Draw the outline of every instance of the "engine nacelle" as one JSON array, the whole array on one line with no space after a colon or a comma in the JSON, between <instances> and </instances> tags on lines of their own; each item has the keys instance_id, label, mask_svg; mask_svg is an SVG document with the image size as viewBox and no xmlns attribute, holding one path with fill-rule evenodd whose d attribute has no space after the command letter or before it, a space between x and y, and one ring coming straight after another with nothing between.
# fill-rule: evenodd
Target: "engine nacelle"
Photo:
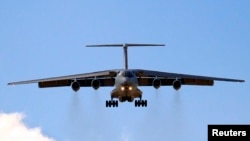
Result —
<instances>
[{"instance_id":1,"label":"engine nacelle","mask_svg":"<svg viewBox=\"0 0 250 141\"><path fill-rule=\"evenodd\" d=\"M173 87L175 90L179 90L180 89L182 84L181 85L181 81L177 80L174 80L173 83Z\"/></svg>"},{"instance_id":2,"label":"engine nacelle","mask_svg":"<svg viewBox=\"0 0 250 141\"><path fill-rule=\"evenodd\" d=\"M71 87L76 93L80 88L80 83L77 81L75 81L71 83Z\"/></svg>"},{"instance_id":3,"label":"engine nacelle","mask_svg":"<svg viewBox=\"0 0 250 141\"><path fill-rule=\"evenodd\" d=\"M153 87L156 89L158 89L161 85L161 80L157 78L155 78L152 83Z\"/></svg>"},{"instance_id":4,"label":"engine nacelle","mask_svg":"<svg viewBox=\"0 0 250 141\"><path fill-rule=\"evenodd\" d=\"M92 85L93 89L97 90L100 86L100 81L97 79L93 79L91 82L91 87Z\"/></svg>"}]
</instances>

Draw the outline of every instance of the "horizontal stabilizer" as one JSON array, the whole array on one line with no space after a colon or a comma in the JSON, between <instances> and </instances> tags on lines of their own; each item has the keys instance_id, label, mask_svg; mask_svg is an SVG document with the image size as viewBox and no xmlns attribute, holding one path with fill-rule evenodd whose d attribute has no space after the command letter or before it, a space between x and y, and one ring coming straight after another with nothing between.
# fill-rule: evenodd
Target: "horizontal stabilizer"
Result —
<instances>
[{"instance_id":1,"label":"horizontal stabilizer","mask_svg":"<svg viewBox=\"0 0 250 141\"><path fill-rule=\"evenodd\" d=\"M135 47L136 46L165 46L165 44L139 44L129 43L125 43L123 44L105 44L91 45L86 45L86 47L128 47L131 46L129 47L133 46Z\"/></svg>"},{"instance_id":2,"label":"horizontal stabilizer","mask_svg":"<svg viewBox=\"0 0 250 141\"><path fill-rule=\"evenodd\" d=\"M128 69L128 61L127 48L130 47L135 47L150 46L165 46L165 44L139 44L129 43L126 43L122 44L106 44L90 45L86 45L86 47L123 47L124 59L124 69Z\"/></svg>"}]
</instances>

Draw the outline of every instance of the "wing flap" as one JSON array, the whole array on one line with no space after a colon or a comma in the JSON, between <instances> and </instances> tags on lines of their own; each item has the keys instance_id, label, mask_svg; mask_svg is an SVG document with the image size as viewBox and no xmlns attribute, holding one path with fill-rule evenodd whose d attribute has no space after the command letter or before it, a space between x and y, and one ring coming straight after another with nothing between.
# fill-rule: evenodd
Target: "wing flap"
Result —
<instances>
[{"instance_id":1,"label":"wing flap","mask_svg":"<svg viewBox=\"0 0 250 141\"><path fill-rule=\"evenodd\" d=\"M197 79L183 78L185 79L181 79L181 83L184 85L194 85L209 86L213 86L214 82L213 80L207 80L201 79Z\"/></svg>"},{"instance_id":2,"label":"wing flap","mask_svg":"<svg viewBox=\"0 0 250 141\"><path fill-rule=\"evenodd\" d=\"M105 77L107 78L98 79L100 83L101 88L102 87L107 86L114 86L115 82L115 79L110 77ZM81 87L90 87L91 85L92 80L96 78L94 78L92 79L78 80L77 81L79 82Z\"/></svg>"},{"instance_id":3,"label":"wing flap","mask_svg":"<svg viewBox=\"0 0 250 141\"><path fill-rule=\"evenodd\" d=\"M180 79L181 83L184 85L193 85L208 86L213 86L214 82L213 80L209 80L197 79L192 79L182 78L184 79ZM149 78L138 78L138 85L141 86L152 86L153 82L153 80L156 78L152 78L148 77ZM157 78L161 80L161 85L164 86L172 86L175 79L159 78Z\"/></svg>"},{"instance_id":4,"label":"wing flap","mask_svg":"<svg viewBox=\"0 0 250 141\"><path fill-rule=\"evenodd\" d=\"M70 86L71 84L71 80L58 80L56 81L46 81L38 82L38 87L40 88L55 87Z\"/></svg>"},{"instance_id":5,"label":"wing flap","mask_svg":"<svg viewBox=\"0 0 250 141\"><path fill-rule=\"evenodd\" d=\"M138 85L141 86L152 86L153 82L153 80L156 78L152 78L148 77L149 78L138 78ZM161 80L161 85L164 86L171 86L173 83L174 79L169 79L159 78L157 78Z\"/></svg>"},{"instance_id":6,"label":"wing flap","mask_svg":"<svg viewBox=\"0 0 250 141\"><path fill-rule=\"evenodd\" d=\"M74 80L68 79L66 80L62 80L46 81L38 82L38 87L41 88L58 87L71 86L72 81L74 81ZM105 77L107 78L98 79L100 83L100 86L114 86L115 81L114 78L110 77ZM88 78L90 79L86 79L76 80L77 81L78 81L81 87L90 87L91 85L92 80L96 78Z\"/></svg>"}]
</instances>

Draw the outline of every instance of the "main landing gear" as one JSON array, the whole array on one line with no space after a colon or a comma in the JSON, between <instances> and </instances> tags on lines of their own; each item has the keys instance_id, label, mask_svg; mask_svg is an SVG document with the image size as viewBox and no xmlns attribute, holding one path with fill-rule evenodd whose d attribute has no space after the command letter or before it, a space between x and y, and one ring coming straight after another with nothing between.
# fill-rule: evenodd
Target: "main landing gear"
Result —
<instances>
[{"instance_id":1,"label":"main landing gear","mask_svg":"<svg viewBox=\"0 0 250 141\"><path fill-rule=\"evenodd\" d=\"M118 100L106 100L106 107L118 107Z\"/></svg>"},{"instance_id":2,"label":"main landing gear","mask_svg":"<svg viewBox=\"0 0 250 141\"><path fill-rule=\"evenodd\" d=\"M135 107L141 107L139 106L146 107L147 107L147 100L135 100Z\"/></svg>"}]
</instances>

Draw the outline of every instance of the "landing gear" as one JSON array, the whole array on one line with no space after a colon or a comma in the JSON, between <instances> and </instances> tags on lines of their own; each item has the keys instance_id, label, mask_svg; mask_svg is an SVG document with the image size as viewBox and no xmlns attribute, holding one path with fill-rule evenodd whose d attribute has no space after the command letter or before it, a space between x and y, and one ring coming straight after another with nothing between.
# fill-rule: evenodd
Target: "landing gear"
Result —
<instances>
[{"instance_id":1,"label":"landing gear","mask_svg":"<svg viewBox=\"0 0 250 141\"><path fill-rule=\"evenodd\" d=\"M118 107L118 100L106 100L106 107Z\"/></svg>"},{"instance_id":2,"label":"landing gear","mask_svg":"<svg viewBox=\"0 0 250 141\"><path fill-rule=\"evenodd\" d=\"M141 107L139 106L146 107L147 107L147 100L135 100L135 107Z\"/></svg>"}]
</instances>

